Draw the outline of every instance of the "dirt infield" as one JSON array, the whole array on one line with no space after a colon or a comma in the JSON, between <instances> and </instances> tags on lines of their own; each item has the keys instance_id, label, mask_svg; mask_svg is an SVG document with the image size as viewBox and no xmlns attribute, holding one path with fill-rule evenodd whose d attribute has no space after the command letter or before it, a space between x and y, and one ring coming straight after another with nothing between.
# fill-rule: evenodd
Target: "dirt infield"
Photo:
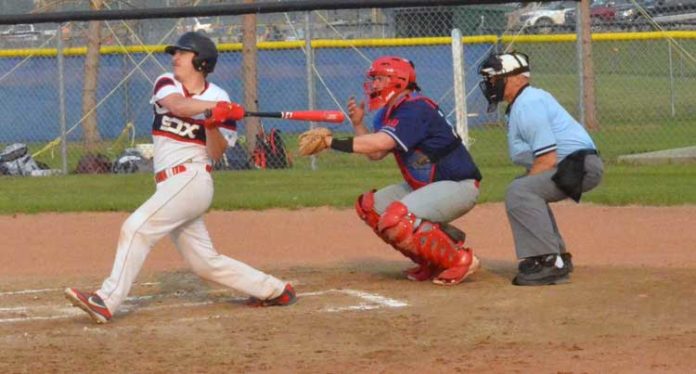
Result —
<instances>
[{"instance_id":1,"label":"dirt infield","mask_svg":"<svg viewBox=\"0 0 696 374\"><path fill-rule=\"evenodd\" d=\"M348 210L318 209L292 211L238 212L212 212L207 215L208 228L220 252L294 282L300 295L299 303L287 308L252 309L243 305L244 296L201 281L189 273L168 239L157 245L149 257L128 301L110 324L98 327L62 297L63 287L96 288L110 270L120 225L128 214L53 214L0 216L0 347L0 373L74 373L100 371L123 373L354 373L692 373L696 360L696 207L610 207L561 203L553 208L576 265L570 284L526 289L509 285L516 269L512 241L502 204L483 204L455 224L468 232L470 244L482 260L483 269L459 286L445 287L405 280L400 272L410 264L383 243Z\"/></svg>"}]
</instances>

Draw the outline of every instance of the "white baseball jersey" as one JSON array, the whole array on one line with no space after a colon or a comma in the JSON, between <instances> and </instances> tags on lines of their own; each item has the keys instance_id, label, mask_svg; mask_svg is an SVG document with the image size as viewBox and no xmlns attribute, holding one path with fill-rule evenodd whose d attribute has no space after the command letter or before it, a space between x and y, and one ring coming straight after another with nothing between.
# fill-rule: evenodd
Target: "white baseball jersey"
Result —
<instances>
[{"instance_id":1,"label":"white baseball jersey","mask_svg":"<svg viewBox=\"0 0 696 374\"><path fill-rule=\"evenodd\" d=\"M175 79L173 73L165 73L158 77L154 85L154 91L150 102L154 107L154 117L152 130L154 147L154 171L156 172L187 162L211 164L206 148L206 136L203 124L204 116L200 114L190 118L174 116L165 108L159 105L158 101L172 94L180 94L186 97L208 101L230 101L229 96L224 90L212 83L207 82L203 92L192 96L181 83ZM232 122L221 125L221 129L232 131L236 130L236 123ZM224 130L222 134L227 135Z\"/></svg>"}]
</instances>

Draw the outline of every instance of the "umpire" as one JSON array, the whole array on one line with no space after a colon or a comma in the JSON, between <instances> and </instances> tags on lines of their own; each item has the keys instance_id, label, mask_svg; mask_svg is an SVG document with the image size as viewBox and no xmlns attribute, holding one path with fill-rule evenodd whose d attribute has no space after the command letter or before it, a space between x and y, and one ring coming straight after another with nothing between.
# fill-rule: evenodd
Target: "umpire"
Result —
<instances>
[{"instance_id":1,"label":"umpire","mask_svg":"<svg viewBox=\"0 0 696 374\"><path fill-rule=\"evenodd\" d=\"M516 179L509 185L506 195L506 210L514 238L516 254L519 259L518 273L512 281L514 285L526 286L549 285L567 282L573 269L571 254L567 251L549 204L570 197L578 203L582 193L593 189L600 183L603 173L603 165L593 141L587 132L558 102L550 93L529 85L530 68L528 56L518 52L491 54L481 65L479 71L483 78L480 87L489 103L488 112L494 111L500 101L508 102L506 112L509 154L513 163L526 167L527 173Z\"/></svg>"}]
</instances>

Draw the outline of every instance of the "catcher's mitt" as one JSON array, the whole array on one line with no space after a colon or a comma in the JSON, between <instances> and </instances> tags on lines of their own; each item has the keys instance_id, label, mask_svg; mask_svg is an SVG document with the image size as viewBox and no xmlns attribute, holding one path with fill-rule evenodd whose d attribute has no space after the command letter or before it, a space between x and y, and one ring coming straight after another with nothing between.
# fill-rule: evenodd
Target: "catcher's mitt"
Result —
<instances>
[{"instance_id":1,"label":"catcher's mitt","mask_svg":"<svg viewBox=\"0 0 696 374\"><path fill-rule=\"evenodd\" d=\"M299 135L299 155L305 156L317 154L329 147L328 138L332 136L332 133L328 128L318 127L309 130Z\"/></svg>"}]
</instances>

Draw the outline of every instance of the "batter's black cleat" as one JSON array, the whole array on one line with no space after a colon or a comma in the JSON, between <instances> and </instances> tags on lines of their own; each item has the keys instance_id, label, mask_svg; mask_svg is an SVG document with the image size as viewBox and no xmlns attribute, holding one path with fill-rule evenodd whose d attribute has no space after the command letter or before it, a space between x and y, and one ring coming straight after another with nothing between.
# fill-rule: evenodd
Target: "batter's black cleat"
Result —
<instances>
[{"instance_id":1,"label":"batter's black cleat","mask_svg":"<svg viewBox=\"0 0 696 374\"><path fill-rule=\"evenodd\" d=\"M112 319L112 315L101 298L96 293L86 294L74 288L66 288L64 292L67 299L71 301L73 305L85 311L92 319L95 323L102 324L107 322Z\"/></svg>"},{"instance_id":2,"label":"batter's black cleat","mask_svg":"<svg viewBox=\"0 0 696 374\"><path fill-rule=\"evenodd\" d=\"M574 271L574 267L572 261L572 254L568 252L565 252L560 254L561 258L566 266L568 267L570 273Z\"/></svg>"},{"instance_id":3,"label":"batter's black cleat","mask_svg":"<svg viewBox=\"0 0 696 374\"><path fill-rule=\"evenodd\" d=\"M247 301L247 305L253 307L285 306L294 304L297 300L296 292L290 283L286 284L283 292L280 296L270 299L264 300L252 297Z\"/></svg>"},{"instance_id":4,"label":"batter's black cleat","mask_svg":"<svg viewBox=\"0 0 696 374\"><path fill-rule=\"evenodd\" d=\"M563 267L559 268L555 265L557 254L544 255L526 258L521 261L518 266L518 273L512 281L512 285L523 286L536 286L562 284L569 282L569 274L570 272L568 264L564 263Z\"/></svg>"}]
</instances>

